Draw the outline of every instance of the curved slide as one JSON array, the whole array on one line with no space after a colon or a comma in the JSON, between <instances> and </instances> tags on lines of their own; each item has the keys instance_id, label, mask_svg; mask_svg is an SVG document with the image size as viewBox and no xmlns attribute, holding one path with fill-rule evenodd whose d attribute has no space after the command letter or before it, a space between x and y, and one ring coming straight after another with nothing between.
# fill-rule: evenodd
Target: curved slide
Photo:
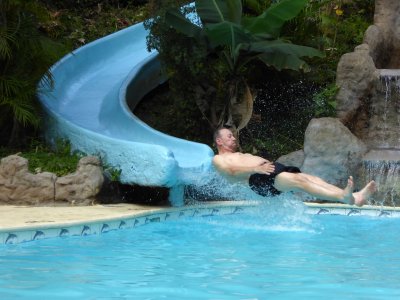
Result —
<instances>
[{"instance_id":1,"label":"curved slide","mask_svg":"<svg viewBox=\"0 0 400 300\"><path fill-rule=\"evenodd\" d=\"M100 155L106 163L121 170L121 182L149 186L162 186L171 188L170 201L173 206L183 205L183 186L195 182L210 169L213 152L207 145L192 142L172 137L157 131L142 122L131 112L144 95L164 81L156 52L149 53L146 48L146 37L148 33L140 23L95 41L80 48L64 57L51 68L54 79L54 88L38 95L46 113L46 138L52 143L58 138L64 138L70 141L72 148L88 154Z\"/></svg>"}]
</instances>

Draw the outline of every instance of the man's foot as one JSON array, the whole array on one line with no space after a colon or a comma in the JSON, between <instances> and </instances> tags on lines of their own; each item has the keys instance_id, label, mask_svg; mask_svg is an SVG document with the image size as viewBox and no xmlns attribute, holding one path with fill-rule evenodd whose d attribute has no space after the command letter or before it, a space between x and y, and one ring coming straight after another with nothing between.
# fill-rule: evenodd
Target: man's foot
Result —
<instances>
[{"instance_id":1,"label":"man's foot","mask_svg":"<svg viewBox=\"0 0 400 300\"><path fill-rule=\"evenodd\" d=\"M344 191L343 196L343 202L352 205L355 203L355 198L353 195L353 187L354 189L353 177L351 176L349 176L347 185L343 191Z\"/></svg>"},{"instance_id":2,"label":"man's foot","mask_svg":"<svg viewBox=\"0 0 400 300\"><path fill-rule=\"evenodd\" d=\"M375 193L377 189L377 185L376 185L375 181L372 181L368 183L361 191L354 193L354 200L355 198L354 204L358 206L363 206L373 193Z\"/></svg>"}]
</instances>

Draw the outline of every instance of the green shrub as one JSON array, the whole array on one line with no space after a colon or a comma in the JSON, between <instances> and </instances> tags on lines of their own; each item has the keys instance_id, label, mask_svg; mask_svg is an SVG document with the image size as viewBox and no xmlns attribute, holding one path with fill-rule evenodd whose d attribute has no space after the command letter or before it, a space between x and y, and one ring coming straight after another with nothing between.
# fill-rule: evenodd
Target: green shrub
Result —
<instances>
[{"instance_id":1,"label":"green shrub","mask_svg":"<svg viewBox=\"0 0 400 300\"><path fill-rule=\"evenodd\" d=\"M330 84L320 91L314 95L313 100L314 100L315 110L314 115L317 117L334 117L336 114L336 96L339 89L339 87L334 84Z\"/></svg>"},{"instance_id":2,"label":"green shrub","mask_svg":"<svg viewBox=\"0 0 400 300\"><path fill-rule=\"evenodd\" d=\"M41 141L37 140L33 140L27 148L20 150L13 149L4 147L0 148L0 157L5 157L5 156L18 153L21 156L29 160L29 170L34 173L41 172L50 172L54 173L58 176L63 176L76 171L79 160L85 154L78 152L71 153L71 147L68 141L58 140L54 149L50 148Z\"/></svg>"}]
</instances>

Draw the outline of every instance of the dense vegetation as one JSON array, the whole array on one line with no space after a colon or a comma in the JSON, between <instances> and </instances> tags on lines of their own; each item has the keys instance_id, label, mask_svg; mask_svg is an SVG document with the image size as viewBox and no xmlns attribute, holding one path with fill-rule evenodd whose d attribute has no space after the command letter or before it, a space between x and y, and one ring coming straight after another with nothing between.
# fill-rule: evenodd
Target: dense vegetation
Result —
<instances>
[{"instance_id":1,"label":"dense vegetation","mask_svg":"<svg viewBox=\"0 0 400 300\"><path fill-rule=\"evenodd\" d=\"M86 0L2 0L0 4L0 143L1 156L21 151L32 153L31 160L41 156L38 152L50 153L40 140L41 113L35 97L38 82L44 75L48 85L52 84L51 74L47 72L48 68L63 55L80 46L100 37L160 13L160 9L166 11L165 3L183 4L187 1ZM249 123L241 132L242 145L247 145L246 150L256 151L262 149L268 149L274 157L301 148L304 129L311 117L334 115L335 77L336 66L341 55L352 50L361 41L367 26L372 23L374 0L311 0L298 16L285 23L278 36L295 44L316 48L325 54L324 58L304 58L310 67L309 72L297 74L290 71L278 71L264 64L250 62L240 71L258 95L254 103L254 110ZM197 107L194 98L189 97L179 88L186 87L193 88L193 83L177 84L172 80L149 95L137 108L136 113L147 122L158 129L176 136L211 144L209 125L205 116ZM214 79L220 79L219 85L207 87L214 93L221 93L225 88L227 70L214 52L213 69L202 69L203 63L192 70L191 78L196 71L204 77L212 75ZM168 34L163 36L171 61L177 61L176 53L183 53L181 46L192 47L190 39L168 29ZM242 13L246 16L259 16L275 1L265 0L244 0ZM174 73L185 76L187 71L182 68L184 64L175 64ZM185 59L198 59L203 54L201 47ZM35 168L54 170L38 163ZM158 27L159 34L164 34L168 28ZM57 152L54 156L68 160ZM51 161L43 154L44 160ZM69 169L61 165L60 169ZM55 166L61 164L49 163Z\"/></svg>"},{"instance_id":2,"label":"dense vegetation","mask_svg":"<svg viewBox=\"0 0 400 300\"><path fill-rule=\"evenodd\" d=\"M316 0L307 2L306 6L297 17L286 22L276 38L290 41L295 44L304 45L316 48L325 54L323 58L304 59L310 66L299 73L283 70L272 63L263 64L253 61L241 69L241 75L253 88L252 92L258 95L254 103L254 111L248 124L241 132L240 137L244 150L251 151L268 150L271 154L271 158L302 148L304 130L312 117L335 116L335 96L337 89L335 82L336 66L342 54L352 51L354 47L362 42L364 32L372 22L373 17L374 1L332 1ZM211 139L210 118L203 111L212 105L198 100L202 93L204 98L221 107L219 99L229 99L231 72L222 61L225 56L235 57L230 53L226 54L228 45L222 45L219 50L211 53L201 44L187 37L193 31L174 30L169 10L171 3L163 1L154 15L161 15L148 25L152 32L149 41L149 47L158 49L161 53L166 71L171 77L167 87L163 86L156 94L158 103L163 106L164 115L156 117L157 109L153 111L149 109L156 103L151 101L152 95L138 106L136 113L153 126L168 133L190 139L211 144ZM258 16L270 7L272 1L243 1L243 11L246 16ZM303 1L283 1L279 3L287 2L292 5ZM200 103L200 111L196 106Z\"/></svg>"}]
</instances>

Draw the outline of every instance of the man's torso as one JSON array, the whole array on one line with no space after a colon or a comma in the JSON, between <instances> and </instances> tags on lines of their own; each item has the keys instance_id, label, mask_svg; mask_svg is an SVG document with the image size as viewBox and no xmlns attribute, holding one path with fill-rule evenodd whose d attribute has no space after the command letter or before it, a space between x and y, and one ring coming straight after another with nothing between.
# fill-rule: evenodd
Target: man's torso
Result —
<instances>
[{"instance_id":1,"label":"man's torso","mask_svg":"<svg viewBox=\"0 0 400 300\"><path fill-rule=\"evenodd\" d=\"M261 157L252 155L253 154L234 152L236 153L229 153L221 155L225 161L229 164L239 165L253 166L257 166L261 165L266 162L267 162L267 160Z\"/></svg>"}]
</instances>

